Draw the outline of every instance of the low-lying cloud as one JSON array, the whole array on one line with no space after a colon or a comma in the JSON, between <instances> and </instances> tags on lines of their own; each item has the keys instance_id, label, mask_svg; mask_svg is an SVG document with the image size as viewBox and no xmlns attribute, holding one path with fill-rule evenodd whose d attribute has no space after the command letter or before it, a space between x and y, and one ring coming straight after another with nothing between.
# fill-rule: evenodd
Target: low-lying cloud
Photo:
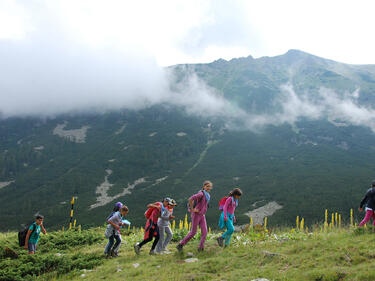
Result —
<instances>
[{"instance_id":1,"label":"low-lying cloud","mask_svg":"<svg viewBox=\"0 0 375 281\"><path fill-rule=\"evenodd\" d=\"M171 70L159 66L149 47L145 49L140 46L146 42L144 37L150 35L155 42L159 39L149 34L139 34L127 25L123 34L118 34L112 30L107 29L99 30L99 34L109 34L107 44L89 45L71 35L60 22L62 15L67 16L71 14L58 14L59 5L42 4L35 10L33 5L43 2L31 1L29 5L34 14L29 33L23 39L0 39L0 117L5 118L15 116L36 116L51 117L62 113L87 112L95 111L100 112L125 108L132 109L142 109L156 104L167 103L184 108L188 114L225 120L226 126L231 129L245 129L257 131L269 125L292 124L303 118L315 120L325 118L333 122L341 122L349 124L368 127L375 132L375 109L358 104L359 90L345 95L338 95L334 90L322 88L314 99L307 93L296 93L292 84L287 84L280 87L280 92L273 105L277 109L271 114L256 114L235 104L224 98L222 93L210 87L193 72L189 73L179 84L171 84L175 79ZM210 37L208 42L202 39L194 45L206 47L219 39ZM199 31L199 38L205 38L204 31L215 26L209 24ZM215 23L220 26L229 24L230 18ZM123 38L118 43L110 41L117 36ZM181 43L189 40L189 36L176 40ZM198 27L190 26L188 34L192 33ZM181 49L191 49L193 45L187 45ZM219 14L224 12L226 7L221 7ZM80 16L79 9L74 15ZM120 18L121 12L114 15ZM211 18L214 23L215 12ZM238 40L234 34L233 42ZM98 17L101 10L96 10ZM144 38L137 42L138 37ZM199 19L205 18L200 14ZM241 25L239 21L234 25Z\"/></svg>"}]
</instances>

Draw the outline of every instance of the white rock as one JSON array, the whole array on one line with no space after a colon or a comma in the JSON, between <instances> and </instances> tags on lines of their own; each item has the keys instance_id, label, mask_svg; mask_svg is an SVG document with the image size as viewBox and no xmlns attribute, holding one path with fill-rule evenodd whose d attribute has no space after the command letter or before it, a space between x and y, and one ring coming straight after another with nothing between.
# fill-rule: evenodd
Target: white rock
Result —
<instances>
[{"instance_id":1,"label":"white rock","mask_svg":"<svg viewBox=\"0 0 375 281\"><path fill-rule=\"evenodd\" d=\"M189 259L185 259L185 262L190 263L199 261L198 260L198 258L187 258Z\"/></svg>"},{"instance_id":2,"label":"white rock","mask_svg":"<svg viewBox=\"0 0 375 281\"><path fill-rule=\"evenodd\" d=\"M86 274L81 274L82 279L83 278L86 277Z\"/></svg>"},{"instance_id":3,"label":"white rock","mask_svg":"<svg viewBox=\"0 0 375 281\"><path fill-rule=\"evenodd\" d=\"M60 253L56 253L55 256L62 256L62 254Z\"/></svg>"},{"instance_id":4,"label":"white rock","mask_svg":"<svg viewBox=\"0 0 375 281\"><path fill-rule=\"evenodd\" d=\"M134 266L132 267L136 268L140 266L140 264L138 263L136 263L132 265Z\"/></svg>"},{"instance_id":5,"label":"white rock","mask_svg":"<svg viewBox=\"0 0 375 281\"><path fill-rule=\"evenodd\" d=\"M193 257L195 255L191 252L188 252L187 255L189 257Z\"/></svg>"}]
</instances>

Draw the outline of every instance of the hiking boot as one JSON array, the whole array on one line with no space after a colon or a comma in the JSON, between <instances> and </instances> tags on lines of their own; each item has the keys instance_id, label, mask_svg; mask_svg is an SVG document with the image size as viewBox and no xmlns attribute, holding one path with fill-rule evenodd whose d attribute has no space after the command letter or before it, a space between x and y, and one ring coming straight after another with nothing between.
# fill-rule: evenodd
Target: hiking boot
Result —
<instances>
[{"instance_id":1,"label":"hiking boot","mask_svg":"<svg viewBox=\"0 0 375 281\"><path fill-rule=\"evenodd\" d=\"M203 252L204 250L204 248L198 248L198 252Z\"/></svg>"},{"instance_id":2,"label":"hiking boot","mask_svg":"<svg viewBox=\"0 0 375 281\"><path fill-rule=\"evenodd\" d=\"M217 241L219 246L221 247L225 246L224 245L223 241L224 243L224 238L220 236L221 237L216 238Z\"/></svg>"},{"instance_id":3,"label":"hiking boot","mask_svg":"<svg viewBox=\"0 0 375 281\"><path fill-rule=\"evenodd\" d=\"M176 249L179 251L177 252L182 252L183 248L183 245L179 244L176 246Z\"/></svg>"},{"instance_id":4,"label":"hiking boot","mask_svg":"<svg viewBox=\"0 0 375 281\"><path fill-rule=\"evenodd\" d=\"M156 255L157 254L155 250L150 250L149 254L152 255Z\"/></svg>"},{"instance_id":5,"label":"hiking boot","mask_svg":"<svg viewBox=\"0 0 375 281\"><path fill-rule=\"evenodd\" d=\"M141 247L140 248L139 243L136 243L134 246L135 253L138 255L139 255Z\"/></svg>"},{"instance_id":6,"label":"hiking boot","mask_svg":"<svg viewBox=\"0 0 375 281\"><path fill-rule=\"evenodd\" d=\"M112 257L118 257L118 253L114 251L112 251L111 254Z\"/></svg>"}]
</instances>

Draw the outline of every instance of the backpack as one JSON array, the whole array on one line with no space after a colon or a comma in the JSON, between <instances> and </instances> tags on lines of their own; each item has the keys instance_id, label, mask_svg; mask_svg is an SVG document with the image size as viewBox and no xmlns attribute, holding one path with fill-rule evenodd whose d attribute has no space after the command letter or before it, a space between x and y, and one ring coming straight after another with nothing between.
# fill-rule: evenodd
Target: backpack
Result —
<instances>
[{"instance_id":1,"label":"backpack","mask_svg":"<svg viewBox=\"0 0 375 281\"><path fill-rule=\"evenodd\" d=\"M35 221L34 223L28 224L26 225L24 229L18 232L18 237L19 245L20 247L24 247L27 234L28 230L29 230L30 226L34 225L34 228L30 236L34 233L37 227L36 226Z\"/></svg>"},{"instance_id":2,"label":"backpack","mask_svg":"<svg viewBox=\"0 0 375 281\"><path fill-rule=\"evenodd\" d=\"M146 219L150 219L151 217L151 215L154 210L155 209L157 208L152 207L150 208L148 208L144 214L146 218ZM159 202L156 203L160 206L161 206L161 203Z\"/></svg>"},{"instance_id":3,"label":"backpack","mask_svg":"<svg viewBox=\"0 0 375 281\"><path fill-rule=\"evenodd\" d=\"M106 223L113 215L117 212L111 212L111 213L106 219Z\"/></svg>"},{"instance_id":4,"label":"backpack","mask_svg":"<svg viewBox=\"0 0 375 281\"><path fill-rule=\"evenodd\" d=\"M219 202L219 210L223 210L226 200L230 197L228 196L226 196L222 198Z\"/></svg>"},{"instance_id":5,"label":"backpack","mask_svg":"<svg viewBox=\"0 0 375 281\"><path fill-rule=\"evenodd\" d=\"M194 200L193 203L193 208L195 208L197 204L201 202L202 201L204 197L201 197L198 201ZM190 210L190 205L188 200L187 206L188 212L192 212L191 208ZM200 192L201 192L203 193L202 189ZM202 195L205 196L204 194Z\"/></svg>"}]
</instances>

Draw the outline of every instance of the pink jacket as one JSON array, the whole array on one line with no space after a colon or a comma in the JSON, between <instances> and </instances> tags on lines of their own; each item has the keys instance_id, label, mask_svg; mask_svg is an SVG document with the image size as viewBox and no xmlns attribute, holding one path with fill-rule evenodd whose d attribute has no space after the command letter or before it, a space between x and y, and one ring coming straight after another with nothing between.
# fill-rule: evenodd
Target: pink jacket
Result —
<instances>
[{"instance_id":1,"label":"pink jacket","mask_svg":"<svg viewBox=\"0 0 375 281\"><path fill-rule=\"evenodd\" d=\"M205 196L203 192L201 191L199 191L199 192L193 195L188 199L196 202L197 203L195 207L195 208L199 210L198 214L203 215L207 212L207 201Z\"/></svg>"},{"instance_id":2,"label":"pink jacket","mask_svg":"<svg viewBox=\"0 0 375 281\"><path fill-rule=\"evenodd\" d=\"M227 213L234 215L234 212L236 207L236 203L233 197L231 196L229 197L228 197L224 205L223 209L224 215L224 219L227 219Z\"/></svg>"}]
</instances>

